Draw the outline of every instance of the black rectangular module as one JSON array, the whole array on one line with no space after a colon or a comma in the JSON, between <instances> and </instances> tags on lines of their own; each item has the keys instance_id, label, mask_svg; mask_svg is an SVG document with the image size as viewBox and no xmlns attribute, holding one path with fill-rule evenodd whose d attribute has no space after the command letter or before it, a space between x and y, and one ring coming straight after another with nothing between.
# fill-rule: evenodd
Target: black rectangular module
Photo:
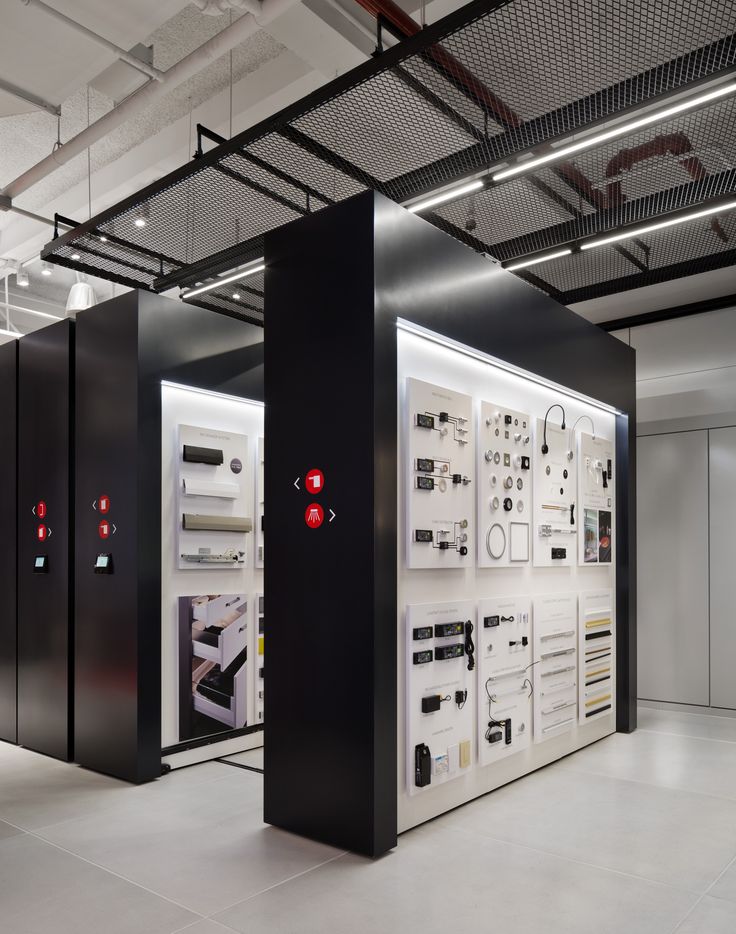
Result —
<instances>
[{"instance_id":1,"label":"black rectangular module","mask_svg":"<svg viewBox=\"0 0 736 934\"><path fill-rule=\"evenodd\" d=\"M416 470L422 472L429 473L433 473L435 468L435 463L433 459L423 458L416 458Z\"/></svg>"},{"instance_id":2,"label":"black rectangular module","mask_svg":"<svg viewBox=\"0 0 736 934\"><path fill-rule=\"evenodd\" d=\"M437 694L421 698L421 709L422 713L431 713L440 709L441 703L441 695Z\"/></svg>"},{"instance_id":3,"label":"black rectangular module","mask_svg":"<svg viewBox=\"0 0 736 934\"><path fill-rule=\"evenodd\" d=\"M413 664L416 665L425 664L431 662L433 659L433 654L431 649L427 649L413 653Z\"/></svg>"},{"instance_id":4,"label":"black rectangular module","mask_svg":"<svg viewBox=\"0 0 736 934\"><path fill-rule=\"evenodd\" d=\"M448 550L450 547L450 542L446 541L442 541L438 543L438 546L440 550Z\"/></svg>"},{"instance_id":5,"label":"black rectangular module","mask_svg":"<svg viewBox=\"0 0 736 934\"><path fill-rule=\"evenodd\" d=\"M439 415L439 419L440 423L445 423L449 421L449 413L445 412L440 412Z\"/></svg>"},{"instance_id":6,"label":"black rectangular module","mask_svg":"<svg viewBox=\"0 0 736 934\"><path fill-rule=\"evenodd\" d=\"M506 745L510 745L512 741L511 723L511 719L507 718L504 722L504 740Z\"/></svg>"},{"instance_id":7,"label":"black rectangular module","mask_svg":"<svg viewBox=\"0 0 736 934\"><path fill-rule=\"evenodd\" d=\"M492 730L488 735L488 740L490 744L494 744L498 742L502 739L502 734L500 730Z\"/></svg>"},{"instance_id":8,"label":"black rectangular module","mask_svg":"<svg viewBox=\"0 0 736 934\"><path fill-rule=\"evenodd\" d=\"M452 645L436 647L434 651L434 657L436 661L442 660L446 660L461 657L464 655L464 645L461 643L457 643Z\"/></svg>"},{"instance_id":9,"label":"black rectangular module","mask_svg":"<svg viewBox=\"0 0 736 934\"><path fill-rule=\"evenodd\" d=\"M500 617L497 615L488 616L483 618L484 628L491 628L496 627L500 625Z\"/></svg>"},{"instance_id":10,"label":"black rectangular module","mask_svg":"<svg viewBox=\"0 0 736 934\"><path fill-rule=\"evenodd\" d=\"M219 466L223 464L224 459L222 450L184 444L183 447L183 461L190 463L201 463Z\"/></svg>"},{"instance_id":11,"label":"black rectangular module","mask_svg":"<svg viewBox=\"0 0 736 934\"><path fill-rule=\"evenodd\" d=\"M589 633L585 635L585 640L593 640L597 639L611 636L611 630L606 630L601 632Z\"/></svg>"},{"instance_id":12,"label":"black rectangular module","mask_svg":"<svg viewBox=\"0 0 736 934\"><path fill-rule=\"evenodd\" d=\"M464 634L464 624L461 620L460 622L455 622L435 624L434 627L434 634L436 638L460 635Z\"/></svg>"},{"instance_id":13,"label":"black rectangular module","mask_svg":"<svg viewBox=\"0 0 736 934\"><path fill-rule=\"evenodd\" d=\"M607 704L599 708L586 712L585 716L588 718L595 715L611 709L611 704Z\"/></svg>"},{"instance_id":14,"label":"black rectangular module","mask_svg":"<svg viewBox=\"0 0 736 934\"><path fill-rule=\"evenodd\" d=\"M430 429L434 429L434 417L425 414L417 413L416 418L416 426L421 428Z\"/></svg>"},{"instance_id":15,"label":"black rectangular module","mask_svg":"<svg viewBox=\"0 0 736 934\"><path fill-rule=\"evenodd\" d=\"M413 629L413 639L418 641L427 639L432 638L433 634L432 628L430 625L425 627L417 627Z\"/></svg>"},{"instance_id":16,"label":"black rectangular module","mask_svg":"<svg viewBox=\"0 0 736 934\"><path fill-rule=\"evenodd\" d=\"M530 457L526 455L521 455L521 469L526 470L530 469Z\"/></svg>"},{"instance_id":17,"label":"black rectangular module","mask_svg":"<svg viewBox=\"0 0 736 934\"><path fill-rule=\"evenodd\" d=\"M415 783L417 787L423 787L431 784L431 758L429 748L424 744L418 744L415 748Z\"/></svg>"},{"instance_id":18,"label":"black rectangular module","mask_svg":"<svg viewBox=\"0 0 736 934\"><path fill-rule=\"evenodd\" d=\"M416 489L430 491L434 490L434 480L432 477L418 476L416 479Z\"/></svg>"},{"instance_id":19,"label":"black rectangular module","mask_svg":"<svg viewBox=\"0 0 736 934\"><path fill-rule=\"evenodd\" d=\"M607 479L610 480L612 479L612 460L608 458L607 463Z\"/></svg>"},{"instance_id":20,"label":"black rectangular module","mask_svg":"<svg viewBox=\"0 0 736 934\"><path fill-rule=\"evenodd\" d=\"M433 543L433 533L431 530L427 530L417 529L415 532L415 542L420 543Z\"/></svg>"},{"instance_id":21,"label":"black rectangular module","mask_svg":"<svg viewBox=\"0 0 736 934\"><path fill-rule=\"evenodd\" d=\"M504 417L504 421L505 425L511 425L512 423L512 416L508 414L507 413Z\"/></svg>"},{"instance_id":22,"label":"black rectangular module","mask_svg":"<svg viewBox=\"0 0 736 934\"><path fill-rule=\"evenodd\" d=\"M551 552L551 559L565 559L567 555L565 547L552 547Z\"/></svg>"}]
</instances>

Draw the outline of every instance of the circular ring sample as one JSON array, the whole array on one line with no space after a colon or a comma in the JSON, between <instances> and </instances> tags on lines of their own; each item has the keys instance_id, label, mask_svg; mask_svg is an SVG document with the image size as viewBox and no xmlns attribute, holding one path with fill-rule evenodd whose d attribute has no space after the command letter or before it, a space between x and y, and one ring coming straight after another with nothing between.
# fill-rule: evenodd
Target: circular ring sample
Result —
<instances>
[{"instance_id":1,"label":"circular ring sample","mask_svg":"<svg viewBox=\"0 0 736 934\"><path fill-rule=\"evenodd\" d=\"M517 501L517 509L519 513L523 512L524 508L524 504L522 500Z\"/></svg>"},{"instance_id":2,"label":"circular ring sample","mask_svg":"<svg viewBox=\"0 0 736 934\"><path fill-rule=\"evenodd\" d=\"M511 498L507 497L506 499L505 497L503 504L504 510L508 512L511 511L512 507L513 507L513 503Z\"/></svg>"},{"instance_id":3,"label":"circular ring sample","mask_svg":"<svg viewBox=\"0 0 736 934\"><path fill-rule=\"evenodd\" d=\"M438 488L441 492L445 492L447 488L447 483L445 479L441 478L438 483Z\"/></svg>"},{"instance_id":4,"label":"circular ring sample","mask_svg":"<svg viewBox=\"0 0 736 934\"><path fill-rule=\"evenodd\" d=\"M491 487L495 487L497 483L497 478L495 474L490 475L490 483Z\"/></svg>"},{"instance_id":5,"label":"circular ring sample","mask_svg":"<svg viewBox=\"0 0 736 934\"><path fill-rule=\"evenodd\" d=\"M494 496L490 502L490 505L492 510L497 510L499 507L499 498L496 496L495 498Z\"/></svg>"},{"instance_id":6,"label":"circular ring sample","mask_svg":"<svg viewBox=\"0 0 736 934\"><path fill-rule=\"evenodd\" d=\"M504 529L499 523L495 523L489 528L486 540L487 550L490 557L497 560L503 556L506 546L506 534Z\"/></svg>"},{"instance_id":7,"label":"circular ring sample","mask_svg":"<svg viewBox=\"0 0 736 934\"><path fill-rule=\"evenodd\" d=\"M499 452L495 452L494 457L494 463L498 465L500 463L501 457Z\"/></svg>"},{"instance_id":8,"label":"circular ring sample","mask_svg":"<svg viewBox=\"0 0 736 934\"><path fill-rule=\"evenodd\" d=\"M523 478L519 477L516 484L518 490L521 491L523 488Z\"/></svg>"}]
</instances>

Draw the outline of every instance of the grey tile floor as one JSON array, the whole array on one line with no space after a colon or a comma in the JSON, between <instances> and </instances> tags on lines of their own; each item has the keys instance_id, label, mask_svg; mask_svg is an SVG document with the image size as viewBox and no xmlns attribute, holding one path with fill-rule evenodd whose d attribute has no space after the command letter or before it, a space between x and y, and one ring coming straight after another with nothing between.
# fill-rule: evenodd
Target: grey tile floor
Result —
<instances>
[{"instance_id":1,"label":"grey tile floor","mask_svg":"<svg viewBox=\"0 0 736 934\"><path fill-rule=\"evenodd\" d=\"M0 929L20 934L226 934L233 931L251 934L445 934L449 931L493 931L505 934L734 934L736 930L736 720L641 708L639 733L613 737L402 836L395 852L373 862L262 825L262 775L216 761L175 772L157 782L136 788L0 743ZM261 767L260 751L230 757L238 764Z\"/></svg>"}]
</instances>

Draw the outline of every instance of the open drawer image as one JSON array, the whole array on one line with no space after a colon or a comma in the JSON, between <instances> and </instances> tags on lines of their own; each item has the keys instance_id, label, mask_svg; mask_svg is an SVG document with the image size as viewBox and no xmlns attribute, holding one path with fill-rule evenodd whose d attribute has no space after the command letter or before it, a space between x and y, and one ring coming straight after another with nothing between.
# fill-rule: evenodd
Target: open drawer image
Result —
<instances>
[{"instance_id":1,"label":"open drawer image","mask_svg":"<svg viewBox=\"0 0 736 934\"><path fill-rule=\"evenodd\" d=\"M248 638L247 619L248 601L244 595L204 595L192 599L192 650L194 655L214 662L224 671L246 647Z\"/></svg>"},{"instance_id":2,"label":"open drawer image","mask_svg":"<svg viewBox=\"0 0 736 934\"><path fill-rule=\"evenodd\" d=\"M246 648L224 669L214 662L194 656L192 662L192 688L194 709L201 714L214 719L233 729L240 729L246 726L247 720L247 649Z\"/></svg>"}]
</instances>

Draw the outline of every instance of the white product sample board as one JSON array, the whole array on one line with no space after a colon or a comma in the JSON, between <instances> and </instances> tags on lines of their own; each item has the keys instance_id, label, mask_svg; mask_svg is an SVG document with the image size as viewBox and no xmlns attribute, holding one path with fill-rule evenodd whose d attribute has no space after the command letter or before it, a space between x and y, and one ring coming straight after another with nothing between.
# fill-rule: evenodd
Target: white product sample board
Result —
<instances>
[{"instance_id":1,"label":"white product sample board","mask_svg":"<svg viewBox=\"0 0 736 934\"><path fill-rule=\"evenodd\" d=\"M399 329L399 563L397 635L399 658L399 831L403 831L591 743L615 730L615 562L605 522L615 476L614 413L476 353L468 354L426 336ZM597 546L608 546L608 560L582 561L584 508L598 510ZM586 436L575 425L581 417L594 432Z\"/></svg>"},{"instance_id":2,"label":"white product sample board","mask_svg":"<svg viewBox=\"0 0 736 934\"><path fill-rule=\"evenodd\" d=\"M231 738L229 731L263 724L261 661L257 662L263 645L262 612L263 573L258 551L262 490L257 490L262 445L264 409L261 404L187 387L162 384L162 552L161 635L162 663L162 748L175 748L211 734L213 741L167 755L165 761L174 767L263 745L262 730ZM183 727L190 713L183 706L191 706L188 730Z\"/></svg>"},{"instance_id":3,"label":"white product sample board","mask_svg":"<svg viewBox=\"0 0 736 934\"><path fill-rule=\"evenodd\" d=\"M614 444L605 438L580 433L577 453L581 533L579 537L579 550L578 559L580 564L611 564L613 559L613 532L615 519L614 498Z\"/></svg>"},{"instance_id":4,"label":"white product sample board","mask_svg":"<svg viewBox=\"0 0 736 934\"><path fill-rule=\"evenodd\" d=\"M474 663L473 655L466 652L466 626L473 625L474 609L472 603L466 601L435 605L417 605L408 607L406 617L407 653L410 662L407 699L410 747L416 751L414 757L408 760L407 788L412 796L460 776L470 768L474 759L473 714L475 677L471 677L467 666Z\"/></svg>"}]
</instances>

